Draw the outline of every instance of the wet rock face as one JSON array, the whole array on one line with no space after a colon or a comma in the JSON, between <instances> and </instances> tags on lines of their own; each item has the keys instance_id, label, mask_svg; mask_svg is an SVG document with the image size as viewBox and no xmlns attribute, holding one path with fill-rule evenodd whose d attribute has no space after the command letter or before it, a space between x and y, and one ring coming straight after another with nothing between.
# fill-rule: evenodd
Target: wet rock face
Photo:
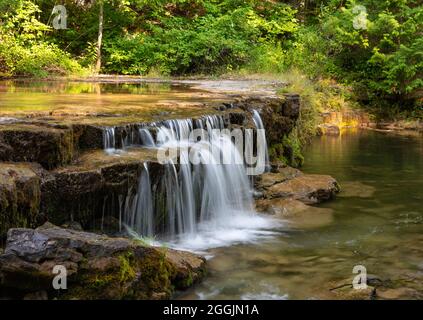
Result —
<instances>
[{"instance_id":1,"label":"wet rock face","mask_svg":"<svg viewBox=\"0 0 423 320\"><path fill-rule=\"evenodd\" d=\"M33 162L41 164L44 168L50 170L70 163L78 155L80 150L103 147L101 128L91 126L79 125L68 126L60 125L54 125L42 122L35 123L14 123L0 126L0 161L29 162Z\"/></svg>"},{"instance_id":2,"label":"wet rock face","mask_svg":"<svg viewBox=\"0 0 423 320\"><path fill-rule=\"evenodd\" d=\"M266 129L266 136L269 147L281 143L283 137L292 131L300 114L300 99L299 95L293 94L288 94L281 98L277 97L251 97L237 101L234 105L235 106L244 110L250 110L254 109L259 111L264 125Z\"/></svg>"},{"instance_id":3,"label":"wet rock face","mask_svg":"<svg viewBox=\"0 0 423 320\"><path fill-rule=\"evenodd\" d=\"M135 197L138 189L140 174L143 167L143 159L126 159L123 155L121 160L110 163L104 163L85 168L84 165L56 170L52 172L49 180L44 181L41 187L41 202L40 211L47 220L59 225L72 220L81 223L83 228L106 231L112 234L120 231L119 215L125 204L127 197ZM150 179L153 186L157 187L163 179L164 167L160 163L149 162Z\"/></svg>"},{"instance_id":4,"label":"wet rock face","mask_svg":"<svg viewBox=\"0 0 423 320\"><path fill-rule=\"evenodd\" d=\"M8 233L7 245L4 254L0 255L0 293L11 295L15 298L52 298L56 297L60 299L149 299L168 298L173 294L175 289L185 289L201 279L205 273L205 259L197 255L186 252L179 252L174 250L144 246L126 238L110 238L106 236L86 232L60 228L48 223L36 229L10 229ZM58 291L53 288L52 282L55 275L52 271L55 265L65 266L67 273L67 290Z\"/></svg>"},{"instance_id":5,"label":"wet rock face","mask_svg":"<svg viewBox=\"0 0 423 320\"><path fill-rule=\"evenodd\" d=\"M3 154L0 160L5 161L28 162L35 162L39 163L45 168L50 169L62 164L69 163L73 157L75 151L72 134L71 130L58 129L50 127L40 127L33 125L17 125L6 126L0 130L0 136L3 143L11 152Z\"/></svg>"},{"instance_id":6,"label":"wet rock face","mask_svg":"<svg viewBox=\"0 0 423 320\"><path fill-rule=\"evenodd\" d=\"M233 104L239 108L250 112L254 109L259 112L264 126L266 129L266 139L268 144L270 160L284 159L285 162L293 166L300 166L303 160L301 156L297 155L295 151L298 147L295 141L290 140L289 136L295 127L300 114L300 97L296 94L286 94L282 97L251 97L240 100Z\"/></svg>"},{"instance_id":7,"label":"wet rock face","mask_svg":"<svg viewBox=\"0 0 423 320\"><path fill-rule=\"evenodd\" d=\"M9 163L0 163L0 237L4 236L9 228L14 227L33 227L37 222L40 205L41 194L42 168L38 165L25 163L21 164Z\"/></svg>"}]
</instances>

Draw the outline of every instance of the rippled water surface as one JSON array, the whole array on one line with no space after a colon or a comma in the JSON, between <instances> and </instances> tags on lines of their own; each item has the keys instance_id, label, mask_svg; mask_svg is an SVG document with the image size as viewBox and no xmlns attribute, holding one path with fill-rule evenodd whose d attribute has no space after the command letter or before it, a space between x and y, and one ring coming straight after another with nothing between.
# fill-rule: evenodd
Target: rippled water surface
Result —
<instances>
[{"instance_id":1,"label":"rippled water surface","mask_svg":"<svg viewBox=\"0 0 423 320\"><path fill-rule=\"evenodd\" d=\"M423 294L423 139L419 137L403 137L367 131L344 132L340 137L327 136L315 139L305 152L307 162L303 169L307 173L330 174L338 180L343 190L336 200L319 206L324 209L311 218L317 220L307 224L307 228L290 229L282 226L266 232L264 237L252 237L251 242L208 250L210 273L204 282L180 298L205 299L289 299L338 298L329 290L342 283L350 283L353 277L352 270L355 265L365 265L368 273L380 279L390 288L408 288L414 298Z\"/></svg>"}]
</instances>

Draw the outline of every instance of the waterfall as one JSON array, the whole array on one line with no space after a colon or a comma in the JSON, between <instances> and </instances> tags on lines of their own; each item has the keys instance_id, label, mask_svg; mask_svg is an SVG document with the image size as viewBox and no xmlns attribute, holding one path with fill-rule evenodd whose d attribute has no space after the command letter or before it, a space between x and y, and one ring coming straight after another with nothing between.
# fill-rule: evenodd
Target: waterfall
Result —
<instances>
[{"instance_id":1,"label":"waterfall","mask_svg":"<svg viewBox=\"0 0 423 320\"><path fill-rule=\"evenodd\" d=\"M136 204L136 208L135 215L132 217L133 221L132 225L135 225L137 230L142 234L150 237L154 235L153 217L153 200L152 196L150 176L148 167L148 163L144 163L144 169L139 180L138 195Z\"/></svg>"},{"instance_id":2,"label":"waterfall","mask_svg":"<svg viewBox=\"0 0 423 320\"><path fill-rule=\"evenodd\" d=\"M116 141L115 128L113 127L108 127L103 130L103 140L104 150L108 153L112 153L115 151L116 145Z\"/></svg>"},{"instance_id":3,"label":"waterfall","mask_svg":"<svg viewBox=\"0 0 423 320\"><path fill-rule=\"evenodd\" d=\"M160 149L167 148L178 148L177 161L170 159L163 163L160 175L152 177L149 163L144 163L139 178L137 190L129 190L125 201L119 199L120 217L130 232L145 237L159 236L162 240L170 241L196 238L198 243L219 243L228 236L231 240L249 237L263 224L263 218L256 215L253 208L252 189L244 163L243 150L239 150L231 138L229 130L225 131L224 117L213 115L194 120L169 120L148 124L148 126L137 129L138 137L131 136L132 142L125 141L125 144L137 141L142 146ZM114 150L115 128L108 128L104 131L105 149ZM195 129L203 129L200 141L192 141L190 134ZM259 113L254 112L254 121L258 129L262 129L263 125ZM217 240L210 233L225 229L220 233ZM265 135L259 136L259 143L266 143ZM261 158L268 162L267 147L265 147L266 156ZM154 130L155 138L150 130ZM231 160L226 162L221 159ZM201 240L197 239L201 235Z\"/></svg>"},{"instance_id":4,"label":"waterfall","mask_svg":"<svg viewBox=\"0 0 423 320\"><path fill-rule=\"evenodd\" d=\"M139 128L139 134L141 145L148 147L155 147L156 145L153 137L149 130L145 128L141 128L140 130Z\"/></svg>"},{"instance_id":5,"label":"waterfall","mask_svg":"<svg viewBox=\"0 0 423 320\"><path fill-rule=\"evenodd\" d=\"M264 126L260 115L258 111L257 110L253 110L253 120L255 125L258 130L257 131L257 153L258 155L264 152L264 163L258 163L257 166L263 166L267 172L270 170L270 166L268 149L265 131L265 127ZM258 156L258 161L263 161L263 157Z\"/></svg>"},{"instance_id":6,"label":"waterfall","mask_svg":"<svg viewBox=\"0 0 423 320\"><path fill-rule=\"evenodd\" d=\"M202 119L194 121L188 120L168 120L158 124L156 144L146 128L139 131L143 144L153 145L159 148L163 146L181 146L178 165L170 160L164 165L164 175L159 183L160 187L152 190L150 174L146 163L140 176L138 190L131 208L125 214L125 224L142 236L152 236L156 230L162 228L167 238L173 239L181 235L194 235L202 222L210 222L224 225L227 218L236 213L242 213L247 214L253 212L250 185L242 161L242 157L238 150L232 142L229 136L214 132L214 129L224 129L224 123L223 118L218 116L208 116ZM194 123L196 128L206 128L208 139L196 144L188 139L190 133L194 128ZM160 194L165 197L164 222L154 218L158 209L157 199L161 198ZM237 160L233 163L220 164L223 157ZM193 165L189 158L189 149L193 158L199 161Z\"/></svg>"}]
</instances>

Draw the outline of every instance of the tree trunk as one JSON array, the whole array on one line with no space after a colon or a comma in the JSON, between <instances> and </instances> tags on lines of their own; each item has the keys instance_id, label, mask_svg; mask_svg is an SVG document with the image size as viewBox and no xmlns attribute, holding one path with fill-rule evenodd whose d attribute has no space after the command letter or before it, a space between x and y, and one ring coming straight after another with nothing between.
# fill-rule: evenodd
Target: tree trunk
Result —
<instances>
[{"instance_id":1,"label":"tree trunk","mask_svg":"<svg viewBox=\"0 0 423 320\"><path fill-rule=\"evenodd\" d=\"M104 5L103 0L99 0L99 25L98 38L97 51L97 55L96 72L99 73L101 69L102 62L101 53L103 36L104 20Z\"/></svg>"}]
</instances>

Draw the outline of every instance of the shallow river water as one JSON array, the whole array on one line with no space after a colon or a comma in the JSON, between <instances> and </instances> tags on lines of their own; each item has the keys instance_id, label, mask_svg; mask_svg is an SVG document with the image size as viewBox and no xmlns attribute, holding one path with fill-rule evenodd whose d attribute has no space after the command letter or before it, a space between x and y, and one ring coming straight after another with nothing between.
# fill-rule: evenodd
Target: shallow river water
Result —
<instances>
[{"instance_id":1,"label":"shallow river water","mask_svg":"<svg viewBox=\"0 0 423 320\"><path fill-rule=\"evenodd\" d=\"M283 226L272 230L277 234L260 240L254 239L250 243L234 245L208 251L210 273L204 282L180 298L203 299L290 299L337 298L330 290L342 283L351 283L353 276L352 270L355 265L364 265L370 277L379 279L390 288L409 288L407 292L412 292L411 298L423 294L423 139L414 137L402 137L369 131L348 131L339 137L327 136L316 138L305 152L306 163L302 170L308 173L330 174L340 182L342 191L336 200L319 205L326 210L315 216L315 227L291 229Z\"/></svg>"},{"instance_id":2,"label":"shallow river water","mask_svg":"<svg viewBox=\"0 0 423 320\"><path fill-rule=\"evenodd\" d=\"M291 299L336 298L331 290L341 283L351 283L354 265L366 266L367 272L391 288L407 288L408 292L415 292L409 297L423 297L423 138L388 135L371 131L344 131L340 137L326 136L315 138L305 152L306 165L301 169L307 173L329 174L337 179L343 189L337 199L320 205L320 209L294 228L289 226L289 222L276 221L251 214L242 213L225 222L225 228L204 225L204 232L172 245L202 253L209 259L209 273L204 282L178 297L184 299ZM56 114L71 117L76 114L133 112L150 114L155 110L160 115L165 110L167 116L182 117L181 106L174 103L191 101L204 103L222 98L200 90L187 89L185 85L172 86L168 84L56 83L0 82L0 117L21 116L38 113L42 116ZM204 112L204 106L200 105L188 106L189 112Z\"/></svg>"}]
</instances>

